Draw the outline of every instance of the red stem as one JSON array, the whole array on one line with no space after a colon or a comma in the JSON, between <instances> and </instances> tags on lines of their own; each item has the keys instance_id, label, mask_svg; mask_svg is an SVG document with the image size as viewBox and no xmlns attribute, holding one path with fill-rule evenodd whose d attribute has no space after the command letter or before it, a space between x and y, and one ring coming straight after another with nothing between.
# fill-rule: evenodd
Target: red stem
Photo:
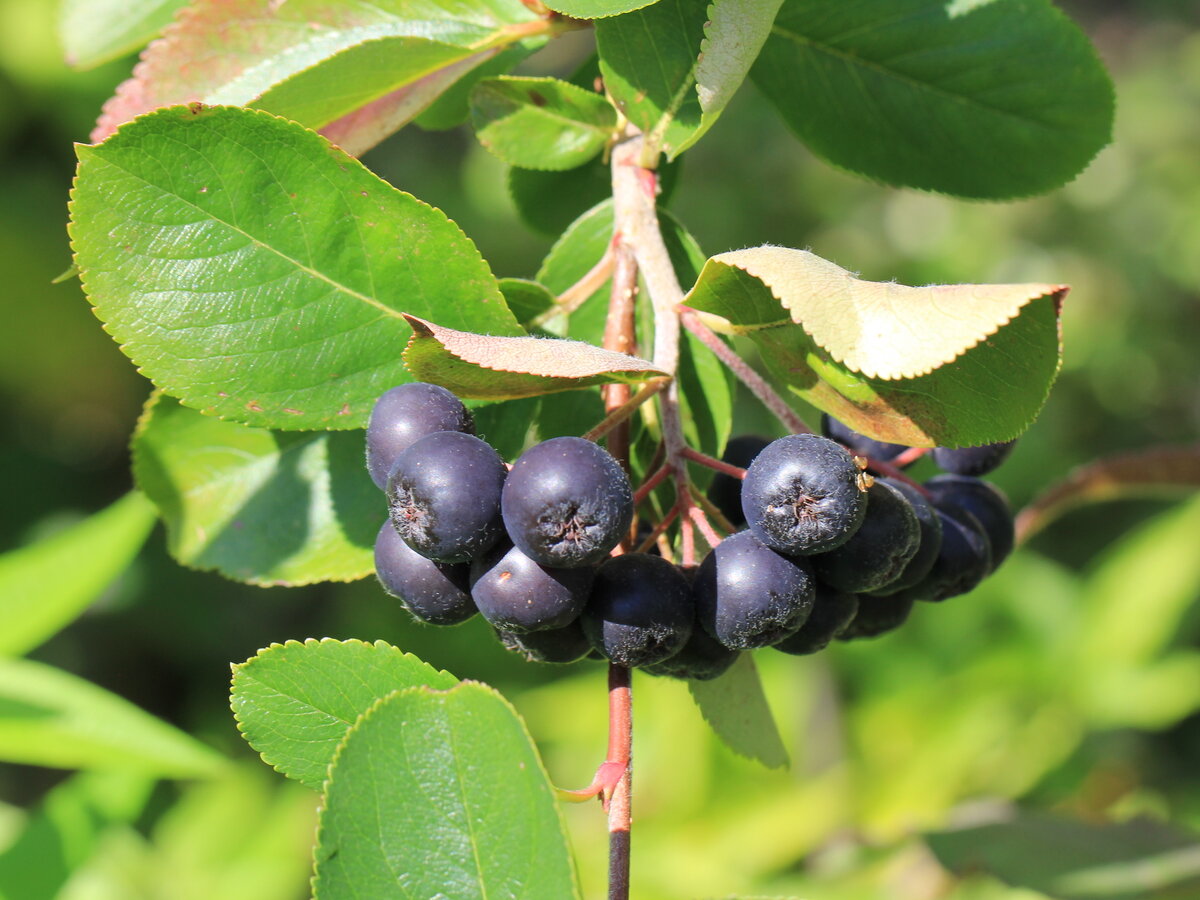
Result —
<instances>
[{"instance_id":1,"label":"red stem","mask_svg":"<svg viewBox=\"0 0 1200 900\"><path fill-rule=\"evenodd\" d=\"M633 501L635 509L672 473L672 467L668 464L664 464L650 476L646 479L633 495Z\"/></svg>"},{"instance_id":2,"label":"red stem","mask_svg":"<svg viewBox=\"0 0 1200 900\"><path fill-rule=\"evenodd\" d=\"M685 308L680 308L680 324L694 335L728 367L734 374L780 421L791 433L812 433L810 429L763 377L738 356L717 334L703 324L696 312Z\"/></svg>"},{"instance_id":3,"label":"red stem","mask_svg":"<svg viewBox=\"0 0 1200 900\"><path fill-rule=\"evenodd\" d=\"M891 462L893 466L900 468L904 468L913 463L929 452L933 448L921 447L909 447L896 456Z\"/></svg>"},{"instance_id":4,"label":"red stem","mask_svg":"<svg viewBox=\"0 0 1200 900\"><path fill-rule=\"evenodd\" d=\"M654 528L651 533L637 548L635 552L648 552L649 549L654 546L658 539L674 521L678 517L679 511L677 507L673 507Z\"/></svg>"},{"instance_id":5,"label":"red stem","mask_svg":"<svg viewBox=\"0 0 1200 900\"><path fill-rule=\"evenodd\" d=\"M722 538L715 530L709 521L703 509L695 505L689 505L688 514L691 519L700 530L711 549L715 549L721 542Z\"/></svg>"},{"instance_id":6,"label":"red stem","mask_svg":"<svg viewBox=\"0 0 1200 900\"><path fill-rule=\"evenodd\" d=\"M620 774L615 784L605 797L610 839L609 880L609 900L628 900L630 888L630 849L632 754L632 716L631 671L627 668L610 663L608 676L609 698L609 741L606 765L620 768Z\"/></svg>"},{"instance_id":7,"label":"red stem","mask_svg":"<svg viewBox=\"0 0 1200 900\"><path fill-rule=\"evenodd\" d=\"M735 466L714 458L688 447L684 447L679 451L681 455L690 460L706 467L740 480L745 479L746 469Z\"/></svg>"}]
</instances>

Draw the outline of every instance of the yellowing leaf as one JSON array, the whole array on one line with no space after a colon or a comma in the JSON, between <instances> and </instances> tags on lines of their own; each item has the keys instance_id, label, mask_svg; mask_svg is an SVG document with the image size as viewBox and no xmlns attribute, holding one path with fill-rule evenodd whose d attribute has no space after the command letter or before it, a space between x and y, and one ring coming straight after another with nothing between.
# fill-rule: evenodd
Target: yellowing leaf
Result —
<instances>
[{"instance_id":1,"label":"yellowing leaf","mask_svg":"<svg viewBox=\"0 0 1200 900\"><path fill-rule=\"evenodd\" d=\"M799 324L833 360L872 379L895 380L924 376L954 360L1007 325L1030 301L1048 296L1060 303L1069 288L1064 285L1032 284L970 284L911 287L890 282L865 282L841 267L808 251L766 246L722 254L711 258L686 301L691 306L729 319L737 331L745 332L776 326L791 321ZM750 291L760 296L741 300L755 312L747 322L746 309L733 310L736 294ZM766 292L783 306L779 316L772 319ZM727 270L736 268L761 283L758 289ZM729 290L736 280L739 291Z\"/></svg>"}]
</instances>

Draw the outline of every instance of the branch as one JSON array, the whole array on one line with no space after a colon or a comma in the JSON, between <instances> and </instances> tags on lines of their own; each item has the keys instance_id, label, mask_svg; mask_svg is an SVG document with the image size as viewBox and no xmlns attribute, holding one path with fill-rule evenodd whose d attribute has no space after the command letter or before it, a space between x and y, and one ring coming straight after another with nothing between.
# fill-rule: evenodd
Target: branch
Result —
<instances>
[{"instance_id":1,"label":"branch","mask_svg":"<svg viewBox=\"0 0 1200 900\"><path fill-rule=\"evenodd\" d=\"M738 356L724 341L703 323L695 312L686 308L680 311L680 320L685 328L694 335L728 367L733 373L776 417L790 433L812 433L810 429L763 377Z\"/></svg>"},{"instance_id":2,"label":"branch","mask_svg":"<svg viewBox=\"0 0 1200 900\"><path fill-rule=\"evenodd\" d=\"M593 428L582 436L586 440L597 441L613 430L616 426L626 422L635 411L647 401L667 386L669 379L663 378L657 378L648 382L631 398L611 410L605 418ZM615 456L619 456L612 448L610 443L610 453ZM616 387L620 385L608 385L605 387Z\"/></svg>"},{"instance_id":3,"label":"branch","mask_svg":"<svg viewBox=\"0 0 1200 900\"><path fill-rule=\"evenodd\" d=\"M581 279L558 295L555 304L529 321L530 327L539 327L560 315L568 315L576 310L600 289L612 277L615 263L611 245L602 257Z\"/></svg>"}]
</instances>

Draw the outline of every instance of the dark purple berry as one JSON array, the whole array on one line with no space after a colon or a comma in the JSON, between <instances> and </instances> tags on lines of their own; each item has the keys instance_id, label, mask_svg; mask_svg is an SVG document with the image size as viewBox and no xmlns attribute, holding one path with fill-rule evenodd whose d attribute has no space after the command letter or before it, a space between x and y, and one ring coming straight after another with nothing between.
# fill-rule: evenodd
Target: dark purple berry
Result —
<instances>
[{"instance_id":1,"label":"dark purple berry","mask_svg":"<svg viewBox=\"0 0 1200 900\"><path fill-rule=\"evenodd\" d=\"M471 562L471 595L482 616L496 628L519 633L560 628L576 620L586 604L595 572L592 568L554 569L541 566L507 543L502 542Z\"/></svg>"},{"instance_id":2,"label":"dark purple berry","mask_svg":"<svg viewBox=\"0 0 1200 900\"><path fill-rule=\"evenodd\" d=\"M940 550L942 538L941 522L938 514L924 494L908 483L890 479L879 479L902 493L911 505L918 521L920 532L920 541L916 553L897 579L872 592L877 595L887 595L915 585L922 581L932 568Z\"/></svg>"},{"instance_id":3,"label":"dark purple berry","mask_svg":"<svg viewBox=\"0 0 1200 900\"><path fill-rule=\"evenodd\" d=\"M632 489L624 470L608 452L591 441L575 437L558 437L541 443L524 452L513 466L503 490L502 505L504 524L511 540L524 554L543 565L558 568L572 568L600 564L627 533L633 517Z\"/></svg>"},{"instance_id":4,"label":"dark purple berry","mask_svg":"<svg viewBox=\"0 0 1200 900\"><path fill-rule=\"evenodd\" d=\"M701 627L694 627L688 641L680 651L666 660L644 667L644 671L650 674L686 680L697 680L702 681L715 679L729 669L740 655L739 651L729 649L711 637Z\"/></svg>"},{"instance_id":5,"label":"dark purple berry","mask_svg":"<svg viewBox=\"0 0 1200 900\"><path fill-rule=\"evenodd\" d=\"M968 592L976 587L989 572L991 553L988 539L982 527L971 514L956 508L943 508L935 503L942 529L942 543L933 566L925 578L912 587L900 591L884 599L907 598L936 602Z\"/></svg>"},{"instance_id":6,"label":"dark purple berry","mask_svg":"<svg viewBox=\"0 0 1200 900\"><path fill-rule=\"evenodd\" d=\"M793 655L808 655L822 650L847 627L857 614L859 599L855 594L841 591L817 581L815 585L815 597L811 613L802 627L796 632L773 645L775 649Z\"/></svg>"},{"instance_id":7,"label":"dark purple berry","mask_svg":"<svg viewBox=\"0 0 1200 900\"><path fill-rule=\"evenodd\" d=\"M719 472L714 474L707 492L709 498L731 524L738 526L745 525L745 518L741 505L742 480L723 473ZM767 439L751 435L743 435L729 441L721 458L725 462L743 469L748 467L762 450L771 442Z\"/></svg>"},{"instance_id":8,"label":"dark purple berry","mask_svg":"<svg viewBox=\"0 0 1200 900\"><path fill-rule=\"evenodd\" d=\"M920 542L920 528L915 512L903 494L893 486L877 479L867 492L867 510L861 526L848 540L832 551L811 557L812 566L820 580L838 589L854 593L876 590L898 578L916 553Z\"/></svg>"},{"instance_id":9,"label":"dark purple berry","mask_svg":"<svg viewBox=\"0 0 1200 900\"><path fill-rule=\"evenodd\" d=\"M691 635L695 613L687 580L675 566L660 557L631 553L610 559L599 568L589 602L580 620L592 646L610 660L625 667L641 667L663 661L681 650Z\"/></svg>"},{"instance_id":10,"label":"dark purple berry","mask_svg":"<svg viewBox=\"0 0 1200 900\"><path fill-rule=\"evenodd\" d=\"M398 598L413 616L422 621L436 625L452 625L465 621L477 611L468 590L469 568L466 564L450 564L435 562L416 553L402 540L389 522L385 522L378 533L375 549L375 562L376 574L385 591Z\"/></svg>"},{"instance_id":11,"label":"dark purple berry","mask_svg":"<svg viewBox=\"0 0 1200 900\"><path fill-rule=\"evenodd\" d=\"M504 464L493 448L479 438L459 432L438 432L420 439L400 454L389 476L387 490L390 517L394 527L407 544L423 556L445 562L465 562L491 547L504 533L500 512L500 499L507 472Z\"/></svg>"},{"instance_id":12,"label":"dark purple berry","mask_svg":"<svg viewBox=\"0 0 1200 900\"><path fill-rule=\"evenodd\" d=\"M509 651L521 654L528 662L567 664L589 656L592 647L577 620L563 627L535 632L517 633L497 629L497 635L503 646Z\"/></svg>"},{"instance_id":13,"label":"dark purple berry","mask_svg":"<svg viewBox=\"0 0 1200 900\"><path fill-rule=\"evenodd\" d=\"M846 628L838 635L838 639L843 641L875 637L896 629L906 621L914 607L914 600L903 593L892 596L884 597L860 596L858 609L854 618Z\"/></svg>"},{"instance_id":14,"label":"dark purple berry","mask_svg":"<svg viewBox=\"0 0 1200 900\"><path fill-rule=\"evenodd\" d=\"M936 447L930 454L935 464L945 472L965 476L981 476L989 473L999 467L1009 456L1016 442L1015 440L972 447L956 448Z\"/></svg>"},{"instance_id":15,"label":"dark purple berry","mask_svg":"<svg viewBox=\"0 0 1200 900\"><path fill-rule=\"evenodd\" d=\"M954 514L953 509L963 510L975 518L983 528L988 538L991 549L991 560L989 572L993 571L1011 554L1015 541L1014 520L1007 498L1001 490L990 483L969 476L941 475L928 480L925 485L935 504Z\"/></svg>"},{"instance_id":16,"label":"dark purple berry","mask_svg":"<svg viewBox=\"0 0 1200 900\"><path fill-rule=\"evenodd\" d=\"M406 383L390 389L381 395L372 409L366 432L366 454L368 471L379 489L386 489L388 475L399 454L421 438L440 431L454 431L474 434L475 429L472 415L455 395L440 386L424 383Z\"/></svg>"},{"instance_id":17,"label":"dark purple berry","mask_svg":"<svg viewBox=\"0 0 1200 900\"><path fill-rule=\"evenodd\" d=\"M805 555L826 552L844 543L860 526L866 511L866 495L859 485L859 471L848 451L826 438L809 434L785 436L773 442L762 451L749 467L742 487L742 507L749 528L761 542L774 549L790 555Z\"/></svg>"},{"instance_id":18,"label":"dark purple berry","mask_svg":"<svg viewBox=\"0 0 1200 900\"><path fill-rule=\"evenodd\" d=\"M698 622L709 635L733 651L772 645L798 629L809 615L814 595L812 571L805 560L785 556L764 545L748 530L727 537L702 562L693 587Z\"/></svg>"},{"instance_id":19,"label":"dark purple berry","mask_svg":"<svg viewBox=\"0 0 1200 900\"><path fill-rule=\"evenodd\" d=\"M869 457L879 461L889 462L909 448L903 445L876 440L865 436L827 414L822 414L822 433L827 437L845 446L856 455Z\"/></svg>"}]
</instances>

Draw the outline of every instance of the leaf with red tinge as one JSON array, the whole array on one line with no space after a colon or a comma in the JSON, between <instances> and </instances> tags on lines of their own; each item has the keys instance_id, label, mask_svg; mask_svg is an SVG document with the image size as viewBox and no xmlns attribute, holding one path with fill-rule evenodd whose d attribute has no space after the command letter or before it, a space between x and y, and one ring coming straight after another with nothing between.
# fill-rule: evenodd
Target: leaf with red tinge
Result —
<instances>
[{"instance_id":1,"label":"leaf with red tinge","mask_svg":"<svg viewBox=\"0 0 1200 900\"><path fill-rule=\"evenodd\" d=\"M648 361L577 341L530 337L510 337L483 335L446 328L410 315L404 315L414 332L404 353L405 362L415 378L441 385L466 399L502 400L536 396L615 382L633 383L668 375Z\"/></svg>"},{"instance_id":2,"label":"leaf with red tinge","mask_svg":"<svg viewBox=\"0 0 1200 900\"><path fill-rule=\"evenodd\" d=\"M1022 510L1016 521L1018 543L1027 540L1059 516L1073 508L1087 504L1132 497L1172 497L1200 488L1200 445L1169 447L1156 447L1097 460L1074 470L1068 477L1043 493Z\"/></svg>"},{"instance_id":3,"label":"leaf with red tinge","mask_svg":"<svg viewBox=\"0 0 1200 900\"><path fill-rule=\"evenodd\" d=\"M255 106L322 130L348 152L360 154L416 116L461 76L522 38L537 17L518 0L482 0L447 10L442 3L418 10L407 0L382 0L373 4L349 4L332 0L293 0L280 4L251 0L197 0L144 52L132 78L122 84L105 106L91 140L103 141L120 124L157 107L192 101L214 104Z\"/></svg>"}]
</instances>

